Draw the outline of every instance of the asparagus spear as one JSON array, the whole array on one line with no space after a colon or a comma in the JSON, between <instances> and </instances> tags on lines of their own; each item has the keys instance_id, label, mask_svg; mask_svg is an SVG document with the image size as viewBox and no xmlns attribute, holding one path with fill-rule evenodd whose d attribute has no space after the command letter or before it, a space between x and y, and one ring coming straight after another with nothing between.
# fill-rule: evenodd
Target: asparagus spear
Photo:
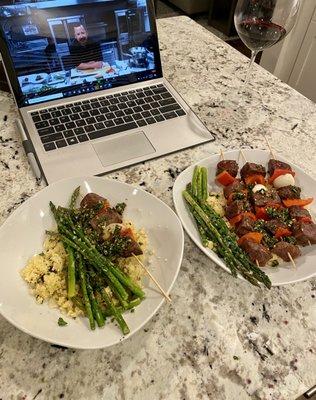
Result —
<instances>
[{"instance_id":1,"label":"asparagus spear","mask_svg":"<svg viewBox=\"0 0 316 400\"><path fill-rule=\"evenodd\" d=\"M130 310L136 307L141 303L141 299L137 298L128 303L126 307L122 307L120 306L116 307L117 311L121 313L122 313L126 311ZM109 308L105 310L103 314L107 317L113 315L110 309Z\"/></svg>"},{"instance_id":2,"label":"asparagus spear","mask_svg":"<svg viewBox=\"0 0 316 400\"><path fill-rule=\"evenodd\" d=\"M114 265L111 261L107 259L96 250L93 245L84 233L82 229L77 225L72 222L69 215L67 220L72 227L73 232L77 234L87 245L91 247L94 254L109 270L122 284L131 290L132 293L141 298L145 297L144 296L144 292L139 288L139 286L132 282L130 278L117 268ZM66 221L65 217L64 218Z\"/></svg>"},{"instance_id":3,"label":"asparagus spear","mask_svg":"<svg viewBox=\"0 0 316 400\"><path fill-rule=\"evenodd\" d=\"M76 250L89 262L106 277L110 280L113 286L123 300L128 300L128 294L120 282L107 267L104 263L103 260L97 251L90 248L80 241L77 236L70 233L72 239L69 239L69 230L68 232L68 236L66 236L67 232L68 231L62 228L64 227L60 227L61 234L60 236L63 242L70 246Z\"/></svg>"},{"instance_id":4,"label":"asparagus spear","mask_svg":"<svg viewBox=\"0 0 316 400\"><path fill-rule=\"evenodd\" d=\"M231 270L232 274L236 276L236 269L248 280L253 284L258 285L258 281L264 283L269 288L271 287L271 283L268 277L244 255L242 251L237 244L238 250L234 243L235 239L230 232L227 235L227 225L224 230L224 225L219 225L218 219L216 226L214 225L211 216L215 216L206 212L205 211L204 203L201 204L196 200L192 196L186 189L183 193L185 199L194 211L194 215L200 225L204 227L217 245L217 251L224 259ZM222 223L226 225L224 221Z\"/></svg>"},{"instance_id":5,"label":"asparagus spear","mask_svg":"<svg viewBox=\"0 0 316 400\"><path fill-rule=\"evenodd\" d=\"M254 264L251 261L241 248L239 247L235 238L235 234L231 232L223 219L215 212L211 206L206 203L202 205L202 208L207 214L211 219L214 224L221 232L223 237L226 242L227 246L231 248L235 255L237 259L241 261L243 264L247 265L250 270L255 270L257 274L261 276L263 280L266 280L267 286L271 285L270 281L266 274L259 268Z\"/></svg>"},{"instance_id":6,"label":"asparagus spear","mask_svg":"<svg viewBox=\"0 0 316 400\"><path fill-rule=\"evenodd\" d=\"M201 168L199 167L197 174L197 181L196 179L197 185L197 196L196 196L199 201L203 200L203 192L202 179Z\"/></svg>"},{"instance_id":7,"label":"asparagus spear","mask_svg":"<svg viewBox=\"0 0 316 400\"><path fill-rule=\"evenodd\" d=\"M202 196L202 200L207 200L208 195L208 191L207 174L207 169L205 167L201 167L201 176Z\"/></svg>"},{"instance_id":8,"label":"asparagus spear","mask_svg":"<svg viewBox=\"0 0 316 400\"><path fill-rule=\"evenodd\" d=\"M69 206L70 209L74 209L75 207L75 205L80 193L80 186L78 186L74 191L72 194L70 201Z\"/></svg>"},{"instance_id":9,"label":"asparagus spear","mask_svg":"<svg viewBox=\"0 0 316 400\"><path fill-rule=\"evenodd\" d=\"M112 265L109 266L109 267L112 273L118 278L120 282L126 286L131 292L142 299L145 295L142 289L137 285L127 276L118 268L114 267L113 263Z\"/></svg>"},{"instance_id":10,"label":"asparagus spear","mask_svg":"<svg viewBox=\"0 0 316 400\"><path fill-rule=\"evenodd\" d=\"M108 296L101 291L101 295L108 307L108 311L114 316L122 330L123 334L129 333L129 329L121 314L121 311L137 305L144 296L144 292L125 274L97 250L97 244L94 237L86 235L80 223L72 215L69 210L61 207L56 208L54 204L50 203L51 210L56 220L58 227L59 236L65 245L72 253L76 252L80 261L78 268L79 280L85 308L89 321L91 329L95 329L95 319L99 326L103 326L105 322L99 305L94 295L93 288L95 279L90 280L83 264L83 260L90 264L89 274L100 277L102 275L114 295L119 301L122 307L119 309L113 304ZM128 302L129 292L134 293L138 297L137 301L132 302Z\"/></svg>"},{"instance_id":11,"label":"asparagus spear","mask_svg":"<svg viewBox=\"0 0 316 400\"><path fill-rule=\"evenodd\" d=\"M86 314L89 320L90 327L93 331L95 328L95 322L94 317L92 311L90 300L88 294L86 283L86 277L83 265L82 259L79 255L78 260L78 267L80 280L80 284L84 302Z\"/></svg>"},{"instance_id":12,"label":"asparagus spear","mask_svg":"<svg viewBox=\"0 0 316 400\"><path fill-rule=\"evenodd\" d=\"M106 292L97 282L94 282L95 285L98 291L102 297L109 311L113 316L118 323L121 329L123 334L126 335L130 332L130 330L123 317L121 313L116 307Z\"/></svg>"},{"instance_id":13,"label":"asparagus spear","mask_svg":"<svg viewBox=\"0 0 316 400\"><path fill-rule=\"evenodd\" d=\"M192 192L194 196L197 196L198 195L197 186L197 180L199 172L199 167L197 166L195 166L192 179Z\"/></svg>"},{"instance_id":14,"label":"asparagus spear","mask_svg":"<svg viewBox=\"0 0 316 400\"><path fill-rule=\"evenodd\" d=\"M92 311L94 318L97 322L98 326L101 327L105 325L105 321L102 312L98 303L95 297L92 286L91 285L90 280L88 275L86 275L86 283L87 291L90 301Z\"/></svg>"},{"instance_id":15,"label":"asparagus spear","mask_svg":"<svg viewBox=\"0 0 316 400\"><path fill-rule=\"evenodd\" d=\"M230 269L233 276L236 277L237 275L234 256L233 255L231 251L226 247L224 243L221 239L219 240L220 236L216 234L213 229L210 229L210 228L195 210L192 211L193 215L195 218L197 222L198 226L200 226L204 231L204 233L206 237L208 236L211 241L216 245L217 252L224 260Z\"/></svg>"},{"instance_id":16,"label":"asparagus spear","mask_svg":"<svg viewBox=\"0 0 316 400\"><path fill-rule=\"evenodd\" d=\"M75 262L73 250L73 249L67 245L66 250L68 257L68 262L67 281L67 290L68 298L72 298L76 294L75 281Z\"/></svg>"}]
</instances>

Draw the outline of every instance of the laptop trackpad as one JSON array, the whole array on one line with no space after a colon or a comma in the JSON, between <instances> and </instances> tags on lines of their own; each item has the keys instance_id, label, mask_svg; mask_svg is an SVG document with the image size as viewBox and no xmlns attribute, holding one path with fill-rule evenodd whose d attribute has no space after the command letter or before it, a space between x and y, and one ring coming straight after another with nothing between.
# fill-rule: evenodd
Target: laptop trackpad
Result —
<instances>
[{"instance_id":1,"label":"laptop trackpad","mask_svg":"<svg viewBox=\"0 0 316 400\"><path fill-rule=\"evenodd\" d=\"M97 154L101 162L104 167L133 159L147 155L155 152L155 149L144 133L142 131L138 132L127 133L123 136L119 137L114 137L110 139L100 142L93 144L93 147Z\"/></svg>"}]
</instances>

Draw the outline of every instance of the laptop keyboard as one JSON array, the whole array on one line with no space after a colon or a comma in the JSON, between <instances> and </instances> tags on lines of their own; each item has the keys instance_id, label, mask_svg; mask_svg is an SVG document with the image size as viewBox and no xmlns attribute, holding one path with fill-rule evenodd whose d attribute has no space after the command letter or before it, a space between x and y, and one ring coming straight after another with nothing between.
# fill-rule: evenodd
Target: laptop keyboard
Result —
<instances>
[{"instance_id":1,"label":"laptop keyboard","mask_svg":"<svg viewBox=\"0 0 316 400\"><path fill-rule=\"evenodd\" d=\"M82 101L38 111L31 113L32 118L42 142L45 150L49 151L103 137L124 131L157 123L170 119L185 115L185 112L163 84L148 87Z\"/></svg>"}]
</instances>

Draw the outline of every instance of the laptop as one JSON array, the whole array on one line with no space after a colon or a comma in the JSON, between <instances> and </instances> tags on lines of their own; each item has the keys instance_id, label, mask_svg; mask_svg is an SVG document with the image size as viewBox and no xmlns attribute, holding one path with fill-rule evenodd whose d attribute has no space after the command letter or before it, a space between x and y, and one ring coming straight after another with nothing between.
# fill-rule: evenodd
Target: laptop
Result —
<instances>
[{"instance_id":1,"label":"laptop","mask_svg":"<svg viewBox=\"0 0 316 400\"><path fill-rule=\"evenodd\" d=\"M151 0L85 0L11 1L0 2L0 48L7 77L18 108L25 133L42 174L48 184L63 178L84 175L98 175L212 140L214 138L172 86L163 77L153 5Z\"/></svg>"}]
</instances>

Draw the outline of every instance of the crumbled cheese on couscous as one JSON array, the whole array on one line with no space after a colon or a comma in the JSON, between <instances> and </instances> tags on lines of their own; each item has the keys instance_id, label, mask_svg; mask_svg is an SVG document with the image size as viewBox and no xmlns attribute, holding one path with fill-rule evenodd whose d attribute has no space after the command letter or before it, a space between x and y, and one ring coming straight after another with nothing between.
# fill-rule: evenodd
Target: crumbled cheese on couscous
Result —
<instances>
[{"instance_id":1,"label":"crumbled cheese on couscous","mask_svg":"<svg viewBox=\"0 0 316 400\"><path fill-rule=\"evenodd\" d=\"M206 201L214 210L216 212L221 216L224 216L225 214L225 210L226 200L222 192L219 193L215 192L210 192L208 197Z\"/></svg>"}]
</instances>

